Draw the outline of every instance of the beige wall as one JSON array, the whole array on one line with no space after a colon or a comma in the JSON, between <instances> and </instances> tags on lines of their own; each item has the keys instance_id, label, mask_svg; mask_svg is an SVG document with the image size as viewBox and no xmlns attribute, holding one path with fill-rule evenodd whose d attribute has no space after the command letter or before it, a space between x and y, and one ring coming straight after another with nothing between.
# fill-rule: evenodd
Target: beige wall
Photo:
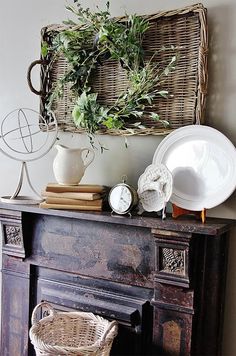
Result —
<instances>
[{"instance_id":1,"label":"beige wall","mask_svg":"<svg viewBox=\"0 0 236 356\"><path fill-rule=\"evenodd\" d=\"M39 57L40 49L40 28L50 23L58 23L67 17L63 0L23 0L19 1L6 1L1 3L0 23L0 122L8 112L19 107L27 107L38 110L38 98L28 90L26 78L26 72L30 63ZM236 128L235 113L236 91L236 4L235 0L207 0L203 3L208 9L210 40L209 75L209 90L206 119L208 124L220 130L230 138L235 145L236 141ZM94 163L88 169L84 177L83 182L104 184L111 185L119 181L122 174L128 174L129 182L136 185L139 176L151 161L156 148L161 139L154 137L135 137L129 138L129 148L125 148L123 139L119 137L112 138L108 137L101 137L102 142L110 148L102 155L97 151ZM236 261L236 231L233 231L231 241L227 290L223 354L232 356L236 355L236 283L235 279ZM125 12L143 14L154 13L159 10L170 9L192 4L196 2L191 0L165 0L160 1L154 0L139 1L135 0L111 0L111 11L114 16L121 15ZM29 165L30 174L36 188L40 191L47 182L53 180L52 161L56 153L54 148L42 159ZM11 194L15 188L20 165L0 154L1 171L0 178L0 195ZM208 215L236 218L236 192L224 204L208 212ZM62 143L81 147L88 144L87 137L79 135L59 134ZM83 0L81 3L94 9L94 3L102 7L106 1ZM39 82L39 70L36 69L33 76L35 87Z\"/></svg>"}]
</instances>

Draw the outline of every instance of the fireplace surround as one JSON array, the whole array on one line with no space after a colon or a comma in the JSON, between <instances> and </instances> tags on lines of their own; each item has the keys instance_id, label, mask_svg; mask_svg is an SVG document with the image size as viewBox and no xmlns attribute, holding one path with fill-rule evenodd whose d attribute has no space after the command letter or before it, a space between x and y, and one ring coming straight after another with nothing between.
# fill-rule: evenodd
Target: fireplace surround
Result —
<instances>
[{"instance_id":1,"label":"fireplace surround","mask_svg":"<svg viewBox=\"0 0 236 356\"><path fill-rule=\"evenodd\" d=\"M119 323L119 331L110 355L220 355L221 348L224 302L229 234L235 221L225 219L207 218L205 225L191 217L174 220L169 216L164 222L156 216L135 216L131 218L122 216L111 216L109 212L98 213L48 210L41 209L36 206L20 206L0 203L0 212L2 247L2 293L1 356L13 355L18 356L34 355L34 351L28 337L31 313L35 305L42 301L47 301L58 310L75 310L90 311L111 320L116 319ZM42 315L47 311L42 310Z\"/></svg>"}]
</instances>

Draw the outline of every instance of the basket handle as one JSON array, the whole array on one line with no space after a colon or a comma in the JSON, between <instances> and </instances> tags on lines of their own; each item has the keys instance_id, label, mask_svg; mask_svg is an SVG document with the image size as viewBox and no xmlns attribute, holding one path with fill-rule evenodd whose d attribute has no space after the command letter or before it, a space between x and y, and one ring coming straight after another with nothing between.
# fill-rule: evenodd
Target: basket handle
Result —
<instances>
[{"instance_id":1,"label":"basket handle","mask_svg":"<svg viewBox=\"0 0 236 356\"><path fill-rule=\"evenodd\" d=\"M53 316L55 315L55 311L51 305L49 303L45 302L42 302L35 306L35 308L33 310L31 320L32 325L33 325L38 322L37 317L37 313L38 309L44 307L42 306L46 307L46 308L49 312L49 316Z\"/></svg>"},{"instance_id":2,"label":"basket handle","mask_svg":"<svg viewBox=\"0 0 236 356\"><path fill-rule=\"evenodd\" d=\"M114 326L118 325L118 322L116 321L112 321L110 324L102 337L101 341L101 345L104 343L107 336L110 331Z\"/></svg>"},{"instance_id":3,"label":"basket handle","mask_svg":"<svg viewBox=\"0 0 236 356\"><path fill-rule=\"evenodd\" d=\"M46 65L48 62L46 60L40 59L38 60L36 60L31 63L27 71L27 80L30 90L35 94L41 96L43 95L43 91L41 90L39 91L34 88L32 84L31 75L32 70L35 66L39 64L40 65Z\"/></svg>"}]
</instances>

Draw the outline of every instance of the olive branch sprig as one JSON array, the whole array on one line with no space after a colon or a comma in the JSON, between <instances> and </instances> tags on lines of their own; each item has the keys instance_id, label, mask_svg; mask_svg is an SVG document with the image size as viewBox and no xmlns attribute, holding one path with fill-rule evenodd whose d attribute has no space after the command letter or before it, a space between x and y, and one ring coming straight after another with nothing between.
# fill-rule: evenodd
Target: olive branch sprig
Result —
<instances>
[{"instance_id":1,"label":"olive branch sprig","mask_svg":"<svg viewBox=\"0 0 236 356\"><path fill-rule=\"evenodd\" d=\"M143 37L149 27L149 23L146 19L136 15L127 16L127 21L122 22L117 19L110 18L109 2L107 2L105 11L99 10L94 13L79 4L78 0L73 0L74 4L66 6L67 10L74 16L76 20L67 20L63 22L68 26L55 36L50 47L44 46L42 48L44 55L51 53L52 61L56 60L62 54L68 62L68 71L54 85L47 99L47 107L50 111L55 99L62 97L66 86L69 86L74 105L72 115L75 125L84 129L92 141L92 137L100 128L125 130L130 118L138 120L132 126L143 128L144 124L139 122L143 114L167 126L168 122L161 119L158 113L151 111L153 101L157 95L167 98L169 94L167 90L162 88L166 78L175 68L179 56L175 54L170 57L164 67L159 66L152 60L157 54L156 52L149 61L145 63L142 45ZM100 65L104 64L109 59L117 60L127 73L128 85L126 90L120 94L113 105L109 107L100 105L98 101L98 94L93 92L90 85L90 80L94 70ZM170 49L175 53L177 49L172 46L168 48L162 47L159 51Z\"/></svg>"}]
</instances>

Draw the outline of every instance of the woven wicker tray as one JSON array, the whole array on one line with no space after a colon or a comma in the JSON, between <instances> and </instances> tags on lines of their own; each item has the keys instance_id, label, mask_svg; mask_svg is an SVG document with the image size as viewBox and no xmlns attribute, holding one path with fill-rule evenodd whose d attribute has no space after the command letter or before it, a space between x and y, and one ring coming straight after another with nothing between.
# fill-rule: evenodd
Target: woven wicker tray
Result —
<instances>
[{"instance_id":1,"label":"woven wicker tray","mask_svg":"<svg viewBox=\"0 0 236 356\"><path fill-rule=\"evenodd\" d=\"M187 125L203 123L207 86L207 58L208 44L206 10L201 3L172 11L161 12L146 17L150 23L150 27L146 33L143 42L144 53L146 61L159 49L163 46L167 47L174 46L179 47L179 58L176 68L167 78L164 89L169 91L169 99L159 97L154 100L152 111L157 112L163 120L167 120L170 124L169 129L165 128L159 123L143 117L141 121L145 125L145 129L135 128L131 125L126 125L131 130L108 130L102 129L97 133L116 135L159 135L166 134L172 130ZM126 88L127 82L126 73L117 61L109 60L102 66L98 66L93 75L91 85L93 91L98 93L98 99L100 103L110 106L121 92ZM28 79L31 90L40 96L40 111L42 115L46 116L45 99L47 94L55 81L67 71L67 61L62 57L49 66L50 58L33 62L29 68ZM75 127L71 115L73 105L67 88L63 98L54 102L53 107L60 130L72 132L82 132L82 130ZM54 35L66 27L60 25L50 25L42 29L42 41L50 43ZM31 82L31 71L35 64L41 64L41 85L40 92L34 89ZM170 49L159 53L154 60L158 63L165 63L173 54ZM120 18L120 21L125 21L125 18Z\"/></svg>"}]
</instances>

